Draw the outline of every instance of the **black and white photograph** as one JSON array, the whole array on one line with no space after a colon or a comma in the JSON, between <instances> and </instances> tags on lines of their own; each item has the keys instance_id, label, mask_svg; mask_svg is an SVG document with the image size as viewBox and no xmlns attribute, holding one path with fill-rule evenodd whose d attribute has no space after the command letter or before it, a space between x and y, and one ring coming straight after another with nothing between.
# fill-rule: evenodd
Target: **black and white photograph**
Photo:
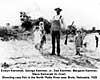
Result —
<instances>
[{"instance_id":1,"label":"black and white photograph","mask_svg":"<svg viewBox=\"0 0 100 80\"><path fill-rule=\"evenodd\" d=\"M51 78L47 78L43 76L38 79L55 79L80 80L82 79L87 80L100 80L99 76L93 74L99 74L100 64L100 0L0 0L0 70L1 80L12 80L10 79L20 80L23 78L24 80L28 80L33 79L34 74L32 73L34 69L35 70L40 73L39 71L49 70L46 76L49 75L49 71L53 73L53 72L57 72L58 76L63 76L64 78L61 77L57 78L50 74ZM15 69L15 74L18 74L16 70L26 70L26 73L32 77L28 77L24 79L22 76L21 78L15 77L19 75L15 75L12 79L9 73L11 73L13 77L13 73ZM87 74L91 74L91 76L87 75L87 76L80 77L78 72L82 72L85 76L85 72L90 72ZM77 77L72 74L75 70L77 73ZM63 74L58 74L59 70L60 72L64 71L66 72ZM65 70L72 70L70 73ZM30 73L27 73L28 70L30 70ZM23 72L21 76L25 74ZM41 75L39 74L35 74L39 76ZM9 74L7 72L8 70ZM7 73L6 75L4 74ZM71 75L72 77L69 76ZM34 78L37 79L39 78Z\"/></svg>"}]
</instances>

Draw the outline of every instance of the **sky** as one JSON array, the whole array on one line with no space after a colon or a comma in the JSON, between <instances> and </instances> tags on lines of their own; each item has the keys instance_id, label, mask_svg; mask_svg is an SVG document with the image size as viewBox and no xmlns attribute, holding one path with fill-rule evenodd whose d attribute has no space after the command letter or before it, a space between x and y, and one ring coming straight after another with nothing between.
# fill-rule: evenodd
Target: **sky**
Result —
<instances>
[{"instance_id":1,"label":"sky","mask_svg":"<svg viewBox=\"0 0 100 80\"><path fill-rule=\"evenodd\" d=\"M61 13L64 18L66 25L66 26L71 24L73 20L76 23L73 23L77 26L75 27L82 27L90 29L94 26L98 29L100 29L100 0L0 0L0 26L5 26L8 22L12 25L18 25L22 24L20 23L20 19L19 15L20 16L19 12L22 11L24 11L34 19L39 17L41 16L49 20L53 19L52 18L55 14L54 8L59 7L63 9L63 11Z\"/></svg>"}]
</instances>

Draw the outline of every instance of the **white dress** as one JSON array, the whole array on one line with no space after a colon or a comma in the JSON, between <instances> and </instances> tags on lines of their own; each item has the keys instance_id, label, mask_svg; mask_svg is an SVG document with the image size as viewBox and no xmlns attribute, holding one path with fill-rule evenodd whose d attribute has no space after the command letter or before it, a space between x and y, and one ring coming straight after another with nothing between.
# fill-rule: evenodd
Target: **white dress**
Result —
<instances>
[{"instance_id":1,"label":"white dress","mask_svg":"<svg viewBox=\"0 0 100 80\"><path fill-rule=\"evenodd\" d=\"M36 30L34 33L34 42L35 46L36 44L40 44L41 40L41 31L40 30Z\"/></svg>"}]
</instances>

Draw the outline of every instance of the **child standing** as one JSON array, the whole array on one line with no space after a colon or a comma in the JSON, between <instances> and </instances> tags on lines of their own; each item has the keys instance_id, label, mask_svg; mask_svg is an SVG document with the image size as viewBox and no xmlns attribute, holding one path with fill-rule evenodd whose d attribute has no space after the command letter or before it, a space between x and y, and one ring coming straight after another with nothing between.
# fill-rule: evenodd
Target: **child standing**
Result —
<instances>
[{"instance_id":1,"label":"child standing","mask_svg":"<svg viewBox=\"0 0 100 80\"><path fill-rule=\"evenodd\" d=\"M36 49L40 49L41 36L42 34L40 30L39 26L36 26L34 33L34 44Z\"/></svg>"},{"instance_id":2,"label":"child standing","mask_svg":"<svg viewBox=\"0 0 100 80\"><path fill-rule=\"evenodd\" d=\"M46 33L44 29L44 22L42 20L39 24L39 27L40 25L42 35L40 36L42 37L41 40L40 44L40 48L43 48L43 44L46 43Z\"/></svg>"},{"instance_id":3,"label":"child standing","mask_svg":"<svg viewBox=\"0 0 100 80\"><path fill-rule=\"evenodd\" d=\"M40 23L39 21L39 26L36 27L34 34L34 38L35 48L38 48L36 49L41 50L43 48L43 44L46 43L46 39L44 27L44 22L42 20Z\"/></svg>"},{"instance_id":4,"label":"child standing","mask_svg":"<svg viewBox=\"0 0 100 80\"><path fill-rule=\"evenodd\" d=\"M80 49L82 46L81 42L82 44L82 40L81 31L77 31L77 34L75 38L75 43L76 51L76 55L80 55Z\"/></svg>"}]
</instances>

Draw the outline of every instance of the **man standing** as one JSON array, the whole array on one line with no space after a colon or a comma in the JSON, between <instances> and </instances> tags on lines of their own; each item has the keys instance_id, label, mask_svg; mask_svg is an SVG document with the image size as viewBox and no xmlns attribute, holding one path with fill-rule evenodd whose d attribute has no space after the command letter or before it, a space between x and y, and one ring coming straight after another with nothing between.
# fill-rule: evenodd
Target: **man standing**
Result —
<instances>
[{"instance_id":1,"label":"man standing","mask_svg":"<svg viewBox=\"0 0 100 80\"><path fill-rule=\"evenodd\" d=\"M60 12L63 10L59 8L55 8L57 9L53 9L56 11L57 15L54 16L51 22L51 27L52 41L52 54L50 55L55 55L55 41L57 41L57 55L60 56L60 35L61 25L63 22L62 15L61 17Z\"/></svg>"}]
</instances>

